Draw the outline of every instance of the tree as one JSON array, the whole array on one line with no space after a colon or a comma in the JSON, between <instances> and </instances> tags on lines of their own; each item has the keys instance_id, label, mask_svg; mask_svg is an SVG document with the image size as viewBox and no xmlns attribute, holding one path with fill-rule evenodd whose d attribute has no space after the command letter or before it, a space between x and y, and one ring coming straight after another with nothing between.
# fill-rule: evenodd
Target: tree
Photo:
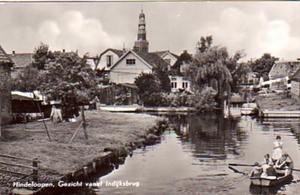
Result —
<instances>
[{"instance_id":1,"label":"tree","mask_svg":"<svg viewBox=\"0 0 300 195\"><path fill-rule=\"evenodd\" d=\"M34 49L33 59L32 66L33 67L38 69L39 70L43 70L45 67L45 65L49 59L53 59L54 57L52 53L52 52L49 51L49 46L47 44L41 43L40 44L40 45Z\"/></svg>"},{"instance_id":2,"label":"tree","mask_svg":"<svg viewBox=\"0 0 300 195\"><path fill-rule=\"evenodd\" d=\"M247 77L249 72L251 72L251 68L249 67L248 63L239 63L238 61L245 56L245 53L242 51L237 51L233 57L229 57L226 61L226 65L228 68L232 76L232 81L231 86L232 92L238 92L238 85Z\"/></svg>"},{"instance_id":3,"label":"tree","mask_svg":"<svg viewBox=\"0 0 300 195\"><path fill-rule=\"evenodd\" d=\"M137 93L143 102L145 106L161 106L162 102L163 104L163 99L161 86L159 81L155 78L154 74L150 73L141 73L135 80L135 84L137 87Z\"/></svg>"},{"instance_id":4,"label":"tree","mask_svg":"<svg viewBox=\"0 0 300 195\"><path fill-rule=\"evenodd\" d=\"M60 52L54 52L52 58L48 58L43 70L41 74L42 76L40 91L46 96L48 100L58 100L62 102L63 116L64 118L68 118L74 114L78 112L78 106L86 103L91 99L90 94L94 93L96 86L95 72L92 70L86 62L86 59L79 57L77 53L73 52L68 53Z\"/></svg>"},{"instance_id":5,"label":"tree","mask_svg":"<svg viewBox=\"0 0 300 195\"><path fill-rule=\"evenodd\" d=\"M262 57L253 61L250 61L249 63L251 68L253 72L257 72L259 77L263 77L265 79L263 80L268 80L268 74L270 71L275 62L276 61L280 59L273 56L272 57L270 53L264 53Z\"/></svg>"},{"instance_id":6,"label":"tree","mask_svg":"<svg viewBox=\"0 0 300 195\"><path fill-rule=\"evenodd\" d=\"M155 78L159 84L160 87L162 92L170 92L171 90L171 85L169 76L168 71L168 69L166 68L164 68L160 66L155 66L153 69L153 73L155 77Z\"/></svg>"},{"instance_id":7,"label":"tree","mask_svg":"<svg viewBox=\"0 0 300 195\"><path fill-rule=\"evenodd\" d=\"M12 79L12 90L17 90L25 92L31 92L35 90L37 90L40 85L39 78L39 73L38 69L31 66L26 66L20 73L17 78Z\"/></svg>"},{"instance_id":8,"label":"tree","mask_svg":"<svg viewBox=\"0 0 300 195\"><path fill-rule=\"evenodd\" d=\"M198 48L192 62L187 69L185 73L191 82L193 88L196 92L200 93L204 88L209 87L213 87L217 92L216 98L216 102L222 107L223 105L223 101L225 97L225 91L228 96L231 92L230 85L232 81L232 76L230 71L227 66L227 62L229 57L226 47L218 47L216 46L212 47L212 37L210 36L208 37L200 39L200 43L198 43Z\"/></svg>"}]
</instances>

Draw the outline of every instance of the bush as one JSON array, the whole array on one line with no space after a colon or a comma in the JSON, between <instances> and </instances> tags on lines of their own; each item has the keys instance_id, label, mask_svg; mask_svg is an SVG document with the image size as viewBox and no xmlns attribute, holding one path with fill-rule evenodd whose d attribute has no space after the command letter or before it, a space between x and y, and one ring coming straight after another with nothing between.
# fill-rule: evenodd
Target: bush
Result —
<instances>
[{"instance_id":1,"label":"bush","mask_svg":"<svg viewBox=\"0 0 300 195\"><path fill-rule=\"evenodd\" d=\"M217 104L215 100L216 94L217 94L215 90L209 87L207 87L199 93L194 94L194 98L193 99L194 105L193 105L198 112L210 112L214 111L214 107L215 108Z\"/></svg>"}]
</instances>

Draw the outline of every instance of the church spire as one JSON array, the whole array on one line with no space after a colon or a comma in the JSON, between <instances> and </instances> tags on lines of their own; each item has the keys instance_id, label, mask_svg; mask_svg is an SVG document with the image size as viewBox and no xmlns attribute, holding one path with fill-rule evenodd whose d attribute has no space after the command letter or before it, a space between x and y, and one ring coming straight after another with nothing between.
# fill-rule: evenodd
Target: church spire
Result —
<instances>
[{"instance_id":1,"label":"church spire","mask_svg":"<svg viewBox=\"0 0 300 195\"><path fill-rule=\"evenodd\" d=\"M146 38L146 29L145 14L143 13L143 9L141 9L141 13L139 15L138 31L137 36L137 42L136 40L134 46L133 50L139 52L148 52L149 43L148 42Z\"/></svg>"}]
</instances>

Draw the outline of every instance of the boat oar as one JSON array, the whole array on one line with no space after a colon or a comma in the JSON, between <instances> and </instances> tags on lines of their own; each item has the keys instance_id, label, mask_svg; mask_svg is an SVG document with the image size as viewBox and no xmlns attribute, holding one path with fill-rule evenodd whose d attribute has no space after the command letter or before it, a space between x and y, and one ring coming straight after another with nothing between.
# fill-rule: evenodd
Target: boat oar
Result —
<instances>
[{"instance_id":1,"label":"boat oar","mask_svg":"<svg viewBox=\"0 0 300 195\"><path fill-rule=\"evenodd\" d=\"M230 166L227 167L232 170L236 173L239 173L245 175L249 175L247 173L243 172L240 171Z\"/></svg>"},{"instance_id":2,"label":"boat oar","mask_svg":"<svg viewBox=\"0 0 300 195\"><path fill-rule=\"evenodd\" d=\"M253 167L256 165L252 164L254 165L242 164L230 163L227 165L232 166L244 166Z\"/></svg>"},{"instance_id":3,"label":"boat oar","mask_svg":"<svg viewBox=\"0 0 300 195\"><path fill-rule=\"evenodd\" d=\"M292 168L291 170L296 171L300 171L300 169L296 169Z\"/></svg>"}]
</instances>

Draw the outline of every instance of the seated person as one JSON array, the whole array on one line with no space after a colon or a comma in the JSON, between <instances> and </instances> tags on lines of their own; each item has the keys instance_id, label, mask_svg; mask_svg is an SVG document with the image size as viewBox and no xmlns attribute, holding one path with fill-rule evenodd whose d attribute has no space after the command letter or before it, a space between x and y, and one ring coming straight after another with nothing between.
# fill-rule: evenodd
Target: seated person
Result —
<instances>
[{"instance_id":1,"label":"seated person","mask_svg":"<svg viewBox=\"0 0 300 195\"><path fill-rule=\"evenodd\" d=\"M287 167L288 167L289 163L291 163L291 160L289 156L286 152L284 152L281 157L277 162L276 160L275 168L279 169L283 169Z\"/></svg>"},{"instance_id":2,"label":"seated person","mask_svg":"<svg viewBox=\"0 0 300 195\"><path fill-rule=\"evenodd\" d=\"M264 164L268 165L268 164L273 162L272 159L269 154L266 154L264 157L264 159L261 163L261 165L265 165Z\"/></svg>"},{"instance_id":3,"label":"seated person","mask_svg":"<svg viewBox=\"0 0 300 195\"><path fill-rule=\"evenodd\" d=\"M276 170L273 165L273 163L269 164L271 165L266 169L266 172L267 176L276 176L277 175Z\"/></svg>"},{"instance_id":4,"label":"seated person","mask_svg":"<svg viewBox=\"0 0 300 195\"><path fill-rule=\"evenodd\" d=\"M263 169L262 168L257 161L256 163L255 161L254 165L255 165L252 171L253 171L253 172L252 176L255 177L260 177L262 173Z\"/></svg>"},{"instance_id":5,"label":"seated person","mask_svg":"<svg viewBox=\"0 0 300 195\"><path fill-rule=\"evenodd\" d=\"M276 171L274 167L272 166L274 165L272 159L271 159L269 154L266 154L264 157L264 159L262 163L262 172L261 177L276 176Z\"/></svg>"}]
</instances>

